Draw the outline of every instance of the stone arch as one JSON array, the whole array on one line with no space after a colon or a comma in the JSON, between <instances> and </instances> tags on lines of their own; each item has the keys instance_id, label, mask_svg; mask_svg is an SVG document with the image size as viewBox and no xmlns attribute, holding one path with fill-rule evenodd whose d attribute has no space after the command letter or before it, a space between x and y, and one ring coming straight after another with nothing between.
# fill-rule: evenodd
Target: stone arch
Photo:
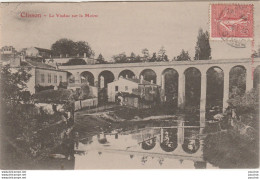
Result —
<instances>
[{"instance_id":1,"label":"stone arch","mask_svg":"<svg viewBox=\"0 0 260 179\"><path fill-rule=\"evenodd\" d=\"M112 72L108 70L105 70L101 72L100 73L98 77L98 83L100 88L107 88L107 84L113 82L115 78L114 74ZM105 81L102 81L103 80Z\"/></svg>"},{"instance_id":2,"label":"stone arch","mask_svg":"<svg viewBox=\"0 0 260 179\"><path fill-rule=\"evenodd\" d=\"M177 140L177 128L173 128L169 129L161 129L160 146L163 151L168 152L172 152L176 149L178 145Z\"/></svg>"},{"instance_id":3,"label":"stone arch","mask_svg":"<svg viewBox=\"0 0 260 179\"><path fill-rule=\"evenodd\" d=\"M71 73L69 71L67 76L68 80L67 80L69 84L75 84L75 76Z\"/></svg>"},{"instance_id":4,"label":"stone arch","mask_svg":"<svg viewBox=\"0 0 260 179\"><path fill-rule=\"evenodd\" d=\"M184 129L184 141L182 145L182 147L183 151L189 154L193 154L197 152L199 150L200 146L200 142L198 136L200 131L199 127L198 129L186 128L188 129Z\"/></svg>"},{"instance_id":5,"label":"stone arch","mask_svg":"<svg viewBox=\"0 0 260 179\"><path fill-rule=\"evenodd\" d=\"M241 95L245 93L246 89L246 79L247 71L245 66L240 65L236 65L231 68L229 72L229 97L231 98L237 95Z\"/></svg>"},{"instance_id":6,"label":"stone arch","mask_svg":"<svg viewBox=\"0 0 260 179\"><path fill-rule=\"evenodd\" d=\"M222 68L218 66L213 66L209 68L206 73L207 80L206 89L206 112L209 113L210 116L208 117L213 117L211 116L222 112L223 105L224 87L224 72Z\"/></svg>"},{"instance_id":7,"label":"stone arch","mask_svg":"<svg viewBox=\"0 0 260 179\"><path fill-rule=\"evenodd\" d=\"M162 88L165 98L163 101L170 104L171 106L173 105L177 107L178 99L178 91L179 75L177 71L173 68L167 68L163 70L162 75Z\"/></svg>"},{"instance_id":8,"label":"stone arch","mask_svg":"<svg viewBox=\"0 0 260 179\"><path fill-rule=\"evenodd\" d=\"M87 71L83 71L80 75L81 84L82 83L89 83L89 85L94 86L94 80L95 82L94 76L91 72Z\"/></svg>"},{"instance_id":9,"label":"stone arch","mask_svg":"<svg viewBox=\"0 0 260 179\"><path fill-rule=\"evenodd\" d=\"M258 65L254 70L253 85L254 88L258 88L260 84L260 65Z\"/></svg>"},{"instance_id":10,"label":"stone arch","mask_svg":"<svg viewBox=\"0 0 260 179\"><path fill-rule=\"evenodd\" d=\"M151 138L142 142L141 145L142 149L146 150L150 150L154 148L156 144L156 138L154 137L155 138Z\"/></svg>"},{"instance_id":11,"label":"stone arch","mask_svg":"<svg viewBox=\"0 0 260 179\"><path fill-rule=\"evenodd\" d=\"M145 69L141 71L139 78L141 79L141 76L143 76L143 79L147 81L152 82L155 84L156 84L157 75L155 71L151 69Z\"/></svg>"},{"instance_id":12,"label":"stone arch","mask_svg":"<svg viewBox=\"0 0 260 179\"><path fill-rule=\"evenodd\" d=\"M122 71L119 73L118 79L120 76L121 76L125 78L131 78L135 77L135 73L133 71L126 69Z\"/></svg>"},{"instance_id":13,"label":"stone arch","mask_svg":"<svg viewBox=\"0 0 260 179\"><path fill-rule=\"evenodd\" d=\"M186 110L187 110L193 113L195 112L199 112L200 107L201 91L201 72L198 68L194 67L189 67L184 71L185 79L185 105L184 103Z\"/></svg>"}]
</instances>

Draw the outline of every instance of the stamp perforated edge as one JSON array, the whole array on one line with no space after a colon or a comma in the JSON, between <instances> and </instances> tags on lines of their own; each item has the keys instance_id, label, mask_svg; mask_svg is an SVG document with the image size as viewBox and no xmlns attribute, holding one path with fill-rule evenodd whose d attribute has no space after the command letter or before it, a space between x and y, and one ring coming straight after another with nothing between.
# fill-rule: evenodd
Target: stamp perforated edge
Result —
<instances>
[{"instance_id":1,"label":"stamp perforated edge","mask_svg":"<svg viewBox=\"0 0 260 179\"><path fill-rule=\"evenodd\" d=\"M254 4L250 3L243 2L241 3L210 3L209 6L208 15L209 31L209 40L216 41L226 42L222 39L224 38L218 37L211 37L211 30L212 32L211 25L211 15L212 11L211 9L212 5L252 5L253 17L253 27L252 31L253 35L252 36L254 37L243 37L245 38L237 37L232 37L232 39L244 41L254 41L255 37L255 32L254 34L255 26L255 20L254 16L255 10Z\"/></svg>"}]
</instances>

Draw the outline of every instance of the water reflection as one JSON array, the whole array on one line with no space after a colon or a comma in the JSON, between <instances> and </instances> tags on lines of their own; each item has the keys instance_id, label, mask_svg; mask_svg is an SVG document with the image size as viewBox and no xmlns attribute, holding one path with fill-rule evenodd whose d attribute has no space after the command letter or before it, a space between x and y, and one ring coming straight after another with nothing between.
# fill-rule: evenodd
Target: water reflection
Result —
<instances>
[{"instance_id":1,"label":"water reflection","mask_svg":"<svg viewBox=\"0 0 260 179\"><path fill-rule=\"evenodd\" d=\"M203 159L202 151L203 147L203 139L200 126L189 126L183 121L175 121L176 125L168 126L157 125L142 126L142 128L136 126L131 129L125 130L116 130L105 133L103 132L92 137L91 142L86 143L84 144L80 142L78 151L85 151L84 155L75 153L75 169L93 169L97 168L110 169L137 168L161 168L159 167L168 168L212 168L212 166L206 163Z\"/></svg>"},{"instance_id":2,"label":"water reflection","mask_svg":"<svg viewBox=\"0 0 260 179\"><path fill-rule=\"evenodd\" d=\"M171 152L175 150L176 149L178 145L177 140L177 129L175 128L169 129L165 129L161 128L160 147L161 147L163 151L167 152Z\"/></svg>"}]
</instances>

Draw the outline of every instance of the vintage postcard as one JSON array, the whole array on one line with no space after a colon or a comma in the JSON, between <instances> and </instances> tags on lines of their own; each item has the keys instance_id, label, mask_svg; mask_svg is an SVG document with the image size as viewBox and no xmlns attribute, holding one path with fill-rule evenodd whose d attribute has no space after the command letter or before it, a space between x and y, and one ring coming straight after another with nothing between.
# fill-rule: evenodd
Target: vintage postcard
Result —
<instances>
[{"instance_id":1,"label":"vintage postcard","mask_svg":"<svg viewBox=\"0 0 260 179\"><path fill-rule=\"evenodd\" d=\"M184 2L111 2L41 3L37 2L7 3L0 3L1 87L1 128L0 133L1 141L0 170L77 170L102 169L259 169L259 112L260 56L260 1L197 1Z\"/></svg>"}]
</instances>

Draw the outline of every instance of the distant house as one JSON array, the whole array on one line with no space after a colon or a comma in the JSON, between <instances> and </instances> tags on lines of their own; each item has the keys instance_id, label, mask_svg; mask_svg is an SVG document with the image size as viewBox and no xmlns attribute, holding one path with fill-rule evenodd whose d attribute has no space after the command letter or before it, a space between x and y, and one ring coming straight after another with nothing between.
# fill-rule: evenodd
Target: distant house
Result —
<instances>
[{"instance_id":1,"label":"distant house","mask_svg":"<svg viewBox=\"0 0 260 179\"><path fill-rule=\"evenodd\" d=\"M29 47L31 48L24 49L25 57L30 58L30 57L33 58L51 58L52 52L51 50L37 47Z\"/></svg>"},{"instance_id":2,"label":"distant house","mask_svg":"<svg viewBox=\"0 0 260 179\"><path fill-rule=\"evenodd\" d=\"M22 67L30 69L29 73L32 75L28 83L27 84L27 90L33 93L37 92L37 88L38 89L41 87L43 89L53 89L57 88L60 84L61 83L67 83L67 73L68 72L57 69L56 68L46 64L39 62L34 61L29 59L25 59L21 60L21 58L16 58L11 60L10 66L14 69L16 69Z\"/></svg>"},{"instance_id":3,"label":"distant house","mask_svg":"<svg viewBox=\"0 0 260 179\"><path fill-rule=\"evenodd\" d=\"M160 86L145 80L141 77L141 79L131 78L126 78L120 77L119 80L112 82L108 84L108 101L111 102L117 102L121 104L122 105L126 105L139 108L149 108L155 105L159 102L160 96Z\"/></svg>"},{"instance_id":4,"label":"distant house","mask_svg":"<svg viewBox=\"0 0 260 179\"><path fill-rule=\"evenodd\" d=\"M10 63L11 60L15 58L19 58L19 55L13 46L5 46L1 48L1 55L0 60L1 64L4 63Z\"/></svg>"},{"instance_id":5,"label":"distant house","mask_svg":"<svg viewBox=\"0 0 260 179\"><path fill-rule=\"evenodd\" d=\"M5 46L1 48L1 54L15 54L17 52L13 46Z\"/></svg>"}]
</instances>

